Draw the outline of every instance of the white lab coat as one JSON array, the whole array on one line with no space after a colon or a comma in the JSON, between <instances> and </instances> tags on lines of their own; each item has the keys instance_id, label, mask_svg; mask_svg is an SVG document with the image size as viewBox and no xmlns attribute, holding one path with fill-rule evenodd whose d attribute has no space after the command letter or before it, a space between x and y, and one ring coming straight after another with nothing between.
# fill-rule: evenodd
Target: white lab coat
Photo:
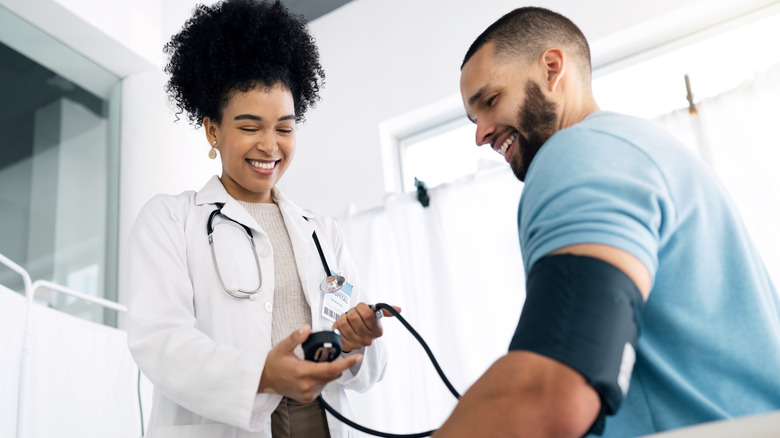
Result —
<instances>
[{"instance_id":1,"label":"white lab coat","mask_svg":"<svg viewBox=\"0 0 780 438\"><path fill-rule=\"evenodd\" d=\"M128 297L128 344L141 370L155 384L153 410L149 424L148 437L271 437L271 416L282 396L256 393L267 354L271 347L271 321L273 312L274 274L273 253L268 236L245 209L228 195L215 175L200 192L188 191L176 196L157 195L144 206L130 235L123 274L124 296ZM275 188L271 194L280 208L289 233L303 289L311 309L313 329L330 328L333 323L321 316L323 294L318 287L326 275L311 234L315 229L330 268L341 272L354 287L350 307L360 302L370 302L359 284L354 265L344 245L342 234L333 219L317 217L294 204ZM206 222L216 203L225 203L221 213L252 229L261 266L262 288L255 300L237 299L228 295L218 281L207 239ZM256 264L245 232L229 223L215 226L215 241L220 270L226 285L254 289L258 284ZM323 389L322 395L335 409L350 417L345 390L365 391L383 377L387 358L380 338L365 350L364 359L356 376L349 369ZM347 437L355 433L328 413L331 437Z\"/></svg>"}]
</instances>

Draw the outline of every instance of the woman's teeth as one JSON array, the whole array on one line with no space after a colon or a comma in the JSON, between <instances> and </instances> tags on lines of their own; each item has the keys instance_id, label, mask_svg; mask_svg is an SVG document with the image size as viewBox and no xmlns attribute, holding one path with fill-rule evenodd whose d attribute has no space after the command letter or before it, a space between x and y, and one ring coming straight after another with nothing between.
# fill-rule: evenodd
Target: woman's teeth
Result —
<instances>
[{"instance_id":1,"label":"woman's teeth","mask_svg":"<svg viewBox=\"0 0 780 438\"><path fill-rule=\"evenodd\" d=\"M503 156L505 156L508 149L513 142L514 142L518 135L518 132L515 132L513 135L506 139L504 143L500 146L499 151L499 153Z\"/></svg>"},{"instance_id":2,"label":"woman's teeth","mask_svg":"<svg viewBox=\"0 0 780 438\"><path fill-rule=\"evenodd\" d=\"M254 167L263 169L268 170L273 169L276 164L276 161L267 163L258 161L249 161L250 165Z\"/></svg>"}]
</instances>

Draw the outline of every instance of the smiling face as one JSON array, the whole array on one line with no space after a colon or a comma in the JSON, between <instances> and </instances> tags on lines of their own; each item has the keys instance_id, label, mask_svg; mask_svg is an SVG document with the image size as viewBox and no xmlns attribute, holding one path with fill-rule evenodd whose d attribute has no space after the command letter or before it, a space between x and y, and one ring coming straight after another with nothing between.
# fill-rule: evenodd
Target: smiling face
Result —
<instances>
[{"instance_id":1,"label":"smiling face","mask_svg":"<svg viewBox=\"0 0 780 438\"><path fill-rule=\"evenodd\" d=\"M256 87L244 92L233 92L223 111L221 124L205 116L203 122L210 145L216 139L222 163L221 181L227 192L235 199L247 202L260 203L272 203L271 190L278 182L291 163L296 148L295 135L295 114L293 97L285 85L277 84L269 88Z\"/></svg>"},{"instance_id":2,"label":"smiling face","mask_svg":"<svg viewBox=\"0 0 780 438\"><path fill-rule=\"evenodd\" d=\"M478 50L463 67L461 74L461 93L465 110L470 120L477 125L476 136L476 144L480 146L488 144L506 159L518 179L523 181L533 158L542 146L557 130L558 120L555 103L546 97L541 86L534 80L543 75L534 75L533 65L525 65L515 62L496 62L492 43L488 43Z\"/></svg>"}]
</instances>

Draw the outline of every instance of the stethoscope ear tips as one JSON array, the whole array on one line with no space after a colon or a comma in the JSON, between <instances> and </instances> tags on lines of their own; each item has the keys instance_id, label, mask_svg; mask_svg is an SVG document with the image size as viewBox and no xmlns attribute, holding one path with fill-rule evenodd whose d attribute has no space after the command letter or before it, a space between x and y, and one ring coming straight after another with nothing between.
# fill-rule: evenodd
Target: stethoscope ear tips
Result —
<instances>
[{"instance_id":1,"label":"stethoscope ear tips","mask_svg":"<svg viewBox=\"0 0 780 438\"><path fill-rule=\"evenodd\" d=\"M226 288L227 292L233 296L237 297L241 297L240 292L242 292L239 287L235 284L232 284ZM256 294L252 293L254 294L247 294L243 295L243 298L247 298L251 301L255 301L256 299Z\"/></svg>"}]
</instances>

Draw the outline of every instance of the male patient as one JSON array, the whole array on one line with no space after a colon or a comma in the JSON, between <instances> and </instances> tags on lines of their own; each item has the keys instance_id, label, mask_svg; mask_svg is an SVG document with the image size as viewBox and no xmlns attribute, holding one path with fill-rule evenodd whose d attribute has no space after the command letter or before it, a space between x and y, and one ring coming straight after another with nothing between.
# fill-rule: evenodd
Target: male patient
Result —
<instances>
[{"instance_id":1,"label":"male patient","mask_svg":"<svg viewBox=\"0 0 780 438\"><path fill-rule=\"evenodd\" d=\"M579 437L589 434L626 438L704 422L780 409L780 304L768 274L730 199L710 169L676 140L645 120L600 110L592 95L589 45L581 31L567 18L543 8L529 7L514 10L491 25L470 47L461 68L461 94L468 117L476 124L476 145L488 145L505 158L519 180L525 182L517 218L527 284L527 298L508 353L493 364L463 397L436 437Z\"/></svg>"}]
</instances>

